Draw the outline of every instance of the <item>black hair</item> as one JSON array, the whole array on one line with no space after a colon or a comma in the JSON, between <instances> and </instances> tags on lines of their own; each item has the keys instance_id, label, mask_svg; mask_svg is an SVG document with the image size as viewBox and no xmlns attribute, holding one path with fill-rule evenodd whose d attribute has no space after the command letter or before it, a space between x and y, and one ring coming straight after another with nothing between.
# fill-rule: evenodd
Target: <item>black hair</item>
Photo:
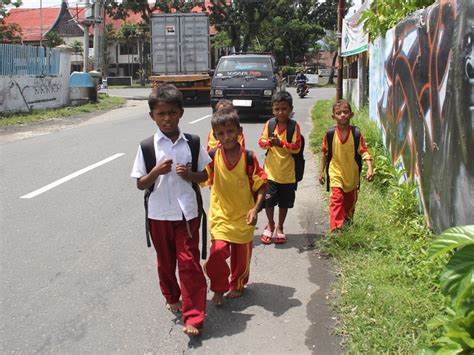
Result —
<instances>
[{"instance_id":1,"label":"black hair","mask_svg":"<svg viewBox=\"0 0 474 355\"><path fill-rule=\"evenodd\" d=\"M178 106L183 111L183 98L182 94L174 85L170 84L162 84L153 89L148 99L148 104L151 112L157 104L162 103L172 104Z\"/></svg>"},{"instance_id":2,"label":"black hair","mask_svg":"<svg viewBox=\"0 0 474 355\"><path fill-rule=\"evenodd\" d=\"M215 107L222 107L218 109L229 108L234 108L232 101L228 99L221 99L216 103Z\"/></svg>"},{"instance_id":3,"label":"black hair","mask_svg":"<svg viewBox=\"0 0 474 355\"><path fill-rule=\"evenodd\" d=\"M211 125L213 129L218 126L225 126L229 121L237 127L240 128L240 124L239 117L235 109L226 107L219 110L214 113L211 120Z\"/></svg>"},{"instance_id":4,"label":"black hair","mask_svg":"<svg viewBox=\"0 0 474 355\"><path fill-rule=\"evenodd\" d=\"M342 99L338 99L333 105L333 114L335 110L335 109L341 106L347 106L349 109L351 113L352 111L351 104L346 100Z\"/></svg>"},{"instance_id":5,"label":"black hair","mask_svg":"<svg viewBox=\"0 0 474 355\"><path fill-rule=\"evenodd\" d=\"M279 91L273 95L271 100L272 104L272 105L277 102L288 102L291 107L293 107L293 101L292 97L290 93L286 91Z\"/></svg>"}]
</instances>

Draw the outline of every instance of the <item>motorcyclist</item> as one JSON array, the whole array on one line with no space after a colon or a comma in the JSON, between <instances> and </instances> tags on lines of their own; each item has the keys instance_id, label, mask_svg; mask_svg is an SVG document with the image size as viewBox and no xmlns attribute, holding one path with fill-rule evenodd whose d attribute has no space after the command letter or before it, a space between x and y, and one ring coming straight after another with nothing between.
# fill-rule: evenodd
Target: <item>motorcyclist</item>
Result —
<instances>
[{"instance_id":1,"label":"motorcyclist","mask_svg":"<svg viewBox=\"0 0 474 355\"><path fill-rule=\"evenodd\" d=\"M307 92L308 90L307 83L308 79L304 72L305 71L300 71L296 77L295 79L297 88L298 88L301 83L302 87L303 92Z\"/></svg>"}]
</instances>

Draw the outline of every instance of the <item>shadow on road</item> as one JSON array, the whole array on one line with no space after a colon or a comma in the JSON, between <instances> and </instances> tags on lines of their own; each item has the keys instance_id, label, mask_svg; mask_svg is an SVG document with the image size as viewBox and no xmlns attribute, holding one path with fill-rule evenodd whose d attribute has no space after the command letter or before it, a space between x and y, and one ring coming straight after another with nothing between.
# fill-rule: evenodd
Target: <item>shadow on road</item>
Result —
<instances>
[{"instance_id":1,"label":"shadow on road","mask_svg":"<svg viewBox=\"0 0 474 355\"><path fill-rule=\"evenodd\" d=\"M271 312L271 317L279 317L286 313L290 308L297 307L302 305L301 301L293 297L296 290L291 287L265 283L250 283L246 289L244 294L241 298L230 300L226 300L223 306L219 307L214 306L209 300L207 307L207 315L205 327L201 337L190 339L188 346L190 348L197 348L201 346L203 341L207 339L224 337L229 336L243 332L246 328L248 323L256 314L252 312L248 313L242 313L246 310L253 307L262 308L267 312Z\"/></svg>"}]
</instances>

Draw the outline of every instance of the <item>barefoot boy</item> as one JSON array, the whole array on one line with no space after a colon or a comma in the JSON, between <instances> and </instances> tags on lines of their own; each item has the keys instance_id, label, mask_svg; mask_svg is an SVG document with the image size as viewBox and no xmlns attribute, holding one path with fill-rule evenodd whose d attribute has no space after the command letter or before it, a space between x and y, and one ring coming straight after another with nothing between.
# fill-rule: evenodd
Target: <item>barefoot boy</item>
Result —
<instances>
[{"instance_id":1,"label":"barefoot boy","mask_svg":"<svg viewBox=\"0 0 474 355\"><path fill-rule=\"evenodd\" d=\"M182 311L184 325L183 332L193 336L198 335L204 322L207 287L205 278L199 261L199 224L197 199L191 183L199 183L207 180L206 166L211 160L204 148L200 147L196 171L191 171L192 154L187 138L180 130L178 125L184 111L182 94L173 85L162 85L152 92L148 100L151 118L159 127L153 137L153 145L157 164L148 171L141 146L138 150L131 175L137 179L137 186L140 190L153 189L148 199L148 216L151 238L157 254L158 273L160 289L166 301L168 309L173 312ZM177 264L179 275L179 285L176 275ZM182 306L179 298L182 297Z\"/></svg>"},{"instance_id":2,"label":"barefoot boy","mask_svg":"<svg viewBox=\"0 0 474 355\"><path fill-rule=\"evenodd\" d=\"M333 106L333 112L332 117L336 122L336 126L329 129L323 139L321 169L319 179L320 184L325 184L325 170L329 179L328 184L328 192L330 188L330 206L329 210L330 218L330 228L331 232L341 228L347 223L351 223L355 210L355 206L358 196L359 176L361 168L361 161L364 160L367 164L367 172L366 177L369 182L373 180L373 175L372 158L369 153L365 140L358 127L350 126L350 120L353 116L350 104L344 100L339 100Z\"/></svg>"},{"instance_id":3,"label":"barefoot boy","mask_svg":"<svg viewBox=\"0 0 474 355\"><path fill-rule=\"evenodd\" d=\"M215 292L212 300L215 305L222 305L224 298L233 298L240 297L249 278L249 272L252 249L252 243L258 211L264 197L266 178L264 171L260 167L254 153L245 150L239 143L238 138L242 131L236 111L232 109L223 109L215 112L211 122L214 134L221 144L209 153L214 161L207 167L211 189L209 217L212 244L209 257L204 266L205 271L210 279L210 289ZM226 260L230 257L230 269Z\"/></svg>"}]
</instances>

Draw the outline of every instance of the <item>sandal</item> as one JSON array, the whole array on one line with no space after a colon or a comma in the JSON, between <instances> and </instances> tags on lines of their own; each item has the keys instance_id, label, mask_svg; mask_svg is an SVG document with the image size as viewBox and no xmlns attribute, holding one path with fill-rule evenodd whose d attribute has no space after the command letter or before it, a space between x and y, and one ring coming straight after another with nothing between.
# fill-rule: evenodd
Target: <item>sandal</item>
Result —
<instances>
[{"instance_id":1,"label":"sandal","mask_svg":"<svg viewBox=\"0 0 474 355\"><path fill-rule=\"evenodd\" d=\"M267 245L272 243L272 233L268 226L269 225L266 225L260 238L260 239L262 243Z\"/></svg>"},{"instance_id":2,"label":"sandal","mask_svg":"<svg viewBox=\"0 0 474 355\"><path fill-rule=\"evenodd\" d=\"M273 238L273 242L276 244L282 244L286 243L286 235L283 233L277 233L279 232L275 233L275 237Z\"/></svg>"}]
</instances>

